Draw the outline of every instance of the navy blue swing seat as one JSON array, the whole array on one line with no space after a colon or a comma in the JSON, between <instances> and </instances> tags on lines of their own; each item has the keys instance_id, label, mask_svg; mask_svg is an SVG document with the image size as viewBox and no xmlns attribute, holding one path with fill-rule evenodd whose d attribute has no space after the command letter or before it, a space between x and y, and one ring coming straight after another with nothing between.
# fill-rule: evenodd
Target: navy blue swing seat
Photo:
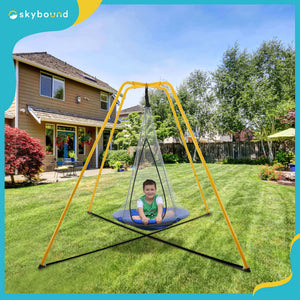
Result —
<instances>
[{"instance_id":1,"label":"navy blue swing seat","mask_svg":"<svg viewBox=\"0 0 300 300\"><path fill-rule=\"evenodd\" d=\"M113 216L117 221L145 230L157 230L165 228L189 216L189 211L185 209L176 207L175 209L171 208L167 209L169 210L173 210L175 214L171 217L165 218L163 218L162 223L158 224L157 224L155 219L149 220L149 222L147 225L143 225L142 220L133 220L131 216L135 216L139 215L137 210L136 209L126 210L121 210L114 213L113 212ZM163 213L165 213L165 209L164 207Z\"/></svg>"}]
</instances>

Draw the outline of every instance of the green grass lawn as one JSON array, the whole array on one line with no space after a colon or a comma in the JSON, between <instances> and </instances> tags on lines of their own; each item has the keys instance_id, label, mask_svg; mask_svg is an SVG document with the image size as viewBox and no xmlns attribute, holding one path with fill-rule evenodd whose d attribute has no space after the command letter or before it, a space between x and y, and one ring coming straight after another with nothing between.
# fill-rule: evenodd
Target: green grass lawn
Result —
<instances>
[{"instance_id":1,"label":"green grass lawn","mask_svg":"<svg viewBox=\"0 0 300 300\"><path fill-rule=\"evenodd\" d=\"M252 272L246 273L182 250L164 244L148 238L142 238L136 241L99 252L50 266L44 269L38 270L40 262L77 179L52 184L5 190L5 293L12 293L251 293L258 283L277 281L286 278L290 273L290 244L294 236L295 223L295 188L262 181L258 178L259 166L208 164L209 168ZM81 182L47 258L46 263L94 250L140 236L135 233L101 220L87 213L96 177L85 177ZM196 168L207 202L211 215L156 234L155 236L214 257L242 265L240 257L202 165L198 164ZM111 214L120 208L125 202L131 171L102 175L91 212L113 219ZM189 210L191 219L206 212L190 164L166 165L168 174L174 190L182 205Z\"/></svg>"}]
</instances>

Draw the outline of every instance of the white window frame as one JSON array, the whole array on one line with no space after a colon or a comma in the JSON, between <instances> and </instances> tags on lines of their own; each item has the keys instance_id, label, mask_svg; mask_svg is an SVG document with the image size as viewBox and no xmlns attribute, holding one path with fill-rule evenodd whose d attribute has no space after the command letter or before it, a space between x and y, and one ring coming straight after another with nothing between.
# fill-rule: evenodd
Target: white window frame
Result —
<instances>
[{"instance_id":1,"label":"white window frame","mask_svg":"<svg viewBox=\"0 0 300 300\"><path fill-rule=\"evenodd\" d=\"M45 97L62 101L65 101L65 79L62 78L45 72L40 72L40 96L41 96ZM52 87L51 96L49 96L41 94L42 80L42 75L48 76L51 77L52 81L51 80ZM55 98L54 95L54 82L55 80L63 83L63 99Z\"/></svg>"},{"instance_id":2,"label":"white window frame","mask_svg":"<svg viewBox=\"0 0 300 300\"><path fill-rule=\"evenodd\" d=\"M100 109L106 111L110 110L109 109L110 104L109 101L109 94L104 92L100 92ZM101 106L101 103L103 102L107 103L107 109L103 109ZM102 100L102 96L107 96L107 101Z\"/></svg>"}]
</instances>

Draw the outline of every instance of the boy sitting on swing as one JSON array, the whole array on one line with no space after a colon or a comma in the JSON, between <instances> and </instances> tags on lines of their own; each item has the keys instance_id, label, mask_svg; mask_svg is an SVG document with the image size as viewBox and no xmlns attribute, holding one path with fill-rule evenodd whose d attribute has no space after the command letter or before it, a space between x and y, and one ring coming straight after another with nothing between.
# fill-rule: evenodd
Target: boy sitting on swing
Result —
<instances>
[{"instance_id":1,"label":"boy sitting on swing","mask_svg":"<svg viewBox=\"0 0 300 300\"><path fill-rule=\"evenodd\" d=\"M146 225L148 224L149 220L155 219L157 224L159 224L162 222L163 212L163 201L162 197L156 194L157 189L156 188L156 182L150 179L143 182L143 188L144 196L140 197L137 201L137 208L139 215L137 216L132 216L133 219L138 220L142 220L143 224ZM167 211L165 217L170 217L174 215L173 211Z\"/></svg>"}]
</instances>

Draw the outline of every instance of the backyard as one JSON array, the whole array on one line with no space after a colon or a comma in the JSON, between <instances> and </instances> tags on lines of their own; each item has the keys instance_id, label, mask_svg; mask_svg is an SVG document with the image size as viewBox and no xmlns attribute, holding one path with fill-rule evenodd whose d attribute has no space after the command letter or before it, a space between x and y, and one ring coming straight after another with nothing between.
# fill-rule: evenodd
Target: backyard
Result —
<instances>
[{"instance_id":1,"label":"backyard","mask_svg":"<svg viewBox=\"0 0 300 300\"><path fill-rule=\"evenodd\" d=\"M281 280L290 275L290 245L295 233L295 188L261 180L258 176L261 167L253 165L208 164L211 173L251 270L251 273L246 273L188 252L169 246L146 237L129 243L57 264L39 270L38 266L77 179L57 183L5 190L5 293L252 293L255 286L261 283ZM87 213L88 208L96 180L96 176L83 178L76 193L47 258L47 263L94 250L140 236L139 235L99 219ZM206 174L201 164L196 164L196 169L211 215L153 235L154 236L214 257L243 265ZM112 214L124 204L130 180L131 171L102 175L95 197L91 211L112 220ZM180 202L190 213L190 219L206 212L190 164L169 164L166 168L174 190Z\"/></svg>"}]
</instances>

